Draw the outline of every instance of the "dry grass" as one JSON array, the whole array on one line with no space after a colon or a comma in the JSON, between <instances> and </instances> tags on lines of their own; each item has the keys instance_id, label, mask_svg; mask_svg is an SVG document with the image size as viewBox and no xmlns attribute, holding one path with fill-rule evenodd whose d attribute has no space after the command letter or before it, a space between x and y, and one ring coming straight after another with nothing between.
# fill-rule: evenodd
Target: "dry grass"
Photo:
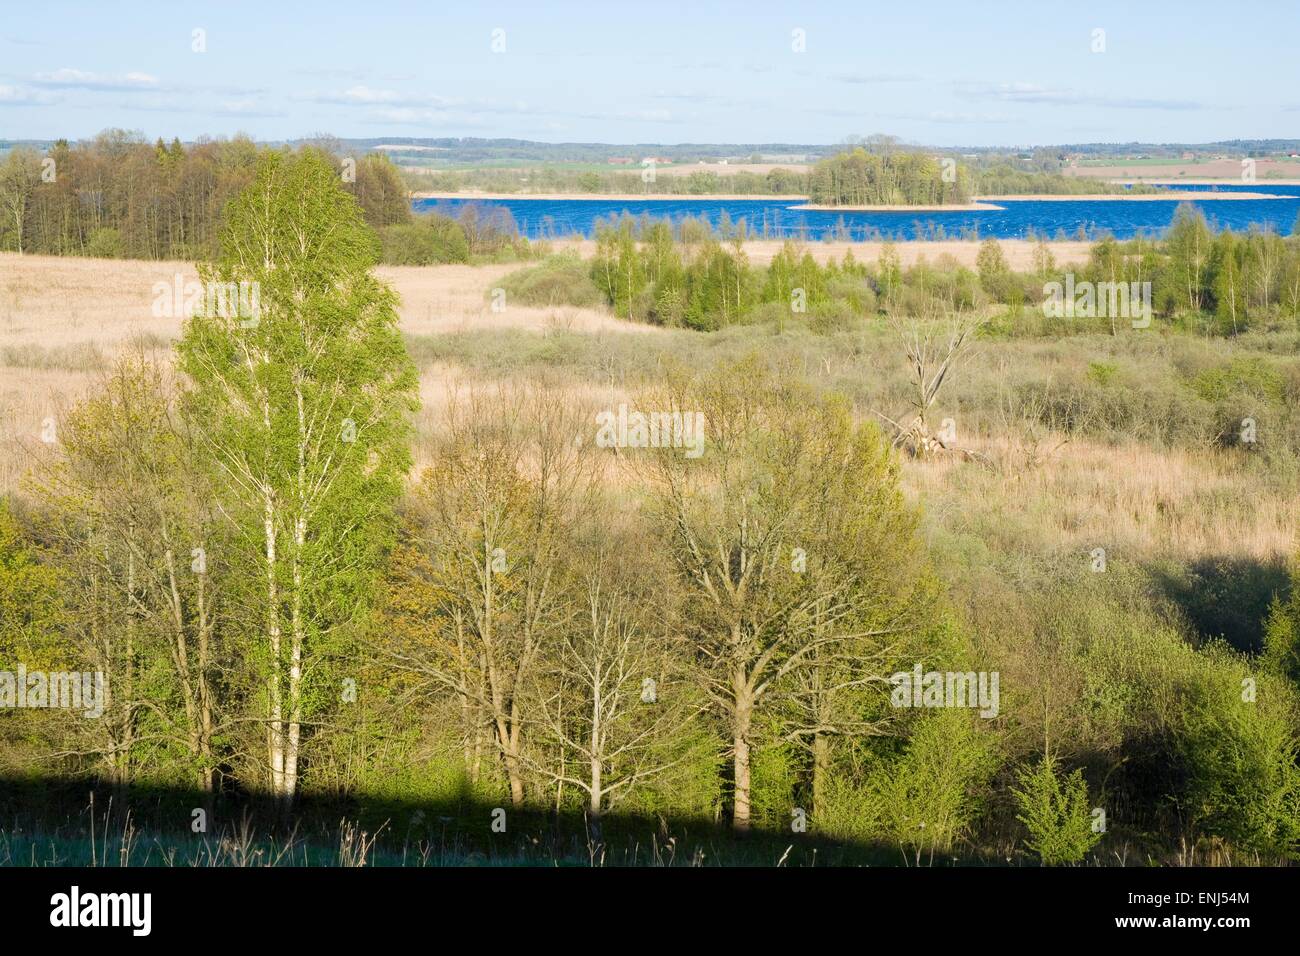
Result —
<instances>
[{"instance_id":1,"label":"dry grass","mask_svg":"<svg viewBox=\"0 0 1300 956\"><path fill-rule=\"evenodd\" d=\"M0 495L17 489L22 476L30 466L32 453L41 446L43 425L47 419L58 419L63 411L89 392L100 374L91 372L36 368L14 369L0 367Z\"/></svg>"},{"instance_id":2,"label":"dry grass","mask_svg":"<svg viewBox=\"0 0 1300 956\"><path fill-rule=\"evenodd\" d=\"M1241 158L1228 158L1199 163L1173 161L1167 164L1127 164L1121 161L1107 166L1075 166L1063 170L1066 175L1080 177L1150 180L1175 179L1181 181L1195 181L1201 178L1242 183ZM1300 162L1288 160L1257 159L1256 164L1256 180L1300 179Z\"/></svg>"},{"instance_id":3,"label":"dry grass","mask_svg":"<svg viewBox=\"0 0 1300 956\"><path fill-rule=\"evenodd\" d=\"M987 466L952 456L905 464L903 481L911 497L923 504L931 524L942 525L946 532L978 535L992 550L1006 552L1076 553L1082 565L1093 548L1105 548L1107 554L1141 562L1164 558L1186 563L1210 556L1269 562L1283 561L1296 551L1300 498L1278 494L1265 472L1251 466L1247 453L1235 450L1157 450L1135 442L1115 446L1050 434L1030 444L1016 434L1000 434L962 444L988 459Z\"/></svg>"},{"instance_id":4,"label":"dry grass","mask_svg":"<svg viewBox=\"0 0 1300 956\"><path fill-rule=\"evenodd\" d=\"M0 253L0 350L6 366L24 365L4 358L21 346L35 346L49 350L93 346L109 354L141 336L151 342L165 342L180 335L182 318L152 316L153 288L156 282L174 283L177 274L183 283L198 281L192 263L86 259ZM486 294L500 279L520 266L508 264L483 266L381 267L377 273L400 293L401 329L413 334L435 334L473 327L515 327L541 331L558 326L580 331L607 329L644 332L644 327L631 326L600 309L552 309L509 306L500 314L492 311Z\"/></svg>"},{"instance_id":5,"label":"dry grass","mask_svg":"<svg viewBox=\"0 0 1300 956\"><path fill-rule=\"evenodd\" d=\"M961 266L975 269L980 242L966 240L923 241L895 243L902 266L906 268L923 261L934 262L941 257L950 257ZM806 243L804 247L823 265L832 259L841 260L848 251L860 262L871 263L877 262L884 242L819 241ZM1033 254L1036 244L1025 240L998 240L1009 266L1017 271L1030 271L1033 267ZM1056 262L1061 265L1087 262L1091 243L1076 241L1048 242ZM751 240L744 243L744 249L752 265L768 265L785 244L780 240ZM576 249L585 258L593 257L595 250L594 240L570 240L554 241L555 250Z\"/></svg>"},{"instance_id":6,"label":"dry grass","mask_svg":"<svg viewBox=\"0 0 1300 956\"><path fill-rule=\"evenodd\" d=\"M429 335L481 328L505 327L544 331L560 328L571 331L590 332L605 330L635 333L654 333L652 327L631 324L617 318L602 308L582 308L566 306L557 308L519 306L507 300L503 312L492 312L489 294L505 276L521 268L520 264L481 265L449 265L430 267L404 266L383 266L376 273L400 294L401 329L406 333Z\"/></svg>"},{"instance_id":7,"label":"dry grass","mask_svg":"<svg viewBox=\"0 0 1300 956\"><path fill-rule=\"evenodd\" d=\"M192 265L184 263L109 260L0 253L0 346L7 348L24 345L57 348L88 344L110 351L126 340L143 335L169 338L179 333L180 320L154 317L151 313L153 283L161 281L172 283L178 273L188 282L196 278Z\"/></svg>"},{"instance_id":8,"label":"dry grass","mask_svg":"<svg viewBox=\"0 0 1300 956\"><path fill-rule=\"evenodd\" d=\"M29 462L29 450L39 444L43 423L86 393L118 352L139 346L162 350L181 333L182 319L152 316L153 284L196 281L193 264L0 254L0 494L14 490ZM657 334L656 329L619 320L604 309L523 307L509 303L503 312L492 312L489 291L518 265L383 267L377 273L399 292L401 329L413 335L435 335L471 329L512 328L538 332ZM444 366L425 370L420 391L427 404L420 425L435 421L446 381L455 377L456 370Z\"/></svg>"},{"instance_id":9,"label":"dry grass","mask_svg":"<svg viewBox=\"0 0 1300 956\"><path fill-rule=\"evenodd\" d=\"M1135 442L1115 446L1047 436L1031 441L1005 422L970 440L988 464L949 459L906 462L903 475L910 495L923 503L932 529L977 535L993 549L1088 553L1094 546L1143 558L1159 556L1188 561L1211 554L1275 561L1295 552L1300 498L1279 493L1265 470L1251 467L1242 453L1230 450L1160 450ZM150 316L152 283L195 274L186 264L0 255L0 494L14 489L28 462L27 450L38 447L42 423L92 388L108 358L140 337L157 349L180 332L180 321ZM514 265L384 268L379 273L401 293L401 326L408 333L431 336L466 330L513 328L544 334L560 329L599 336L667 334L615 318L603 309L512 308L492 313L486 294ZM428 463L433 437L450 395L464 392L474 374L452 362L439 361L423 369L419 390L424 406L417 421L416 469ZM612 408L630 394L616 384L583 380L571 370L559 369L553 378L578 401ZM900 244L904 262L945 253L974 262L976 243ZM752 261L768 260L780 243L748 243ZM1003 243L1013 267L1030 254L1030 243ZM1086 255L1086 243L1053 244L1059 262L1072 254ZM811 244L815 256L841 255L850 244ZM873 260L878 244L851 244L859 259ZM854 359L854 375L877 365L877 357L860 355Z\"/></svg>"}]
</instances>

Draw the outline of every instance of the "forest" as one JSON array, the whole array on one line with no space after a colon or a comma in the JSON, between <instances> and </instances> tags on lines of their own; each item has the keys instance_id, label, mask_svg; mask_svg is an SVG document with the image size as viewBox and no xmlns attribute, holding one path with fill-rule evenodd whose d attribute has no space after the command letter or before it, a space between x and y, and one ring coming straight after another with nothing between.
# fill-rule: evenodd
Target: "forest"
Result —
<instances>
[{"instance_id":1,"label":"forest","mask_svg":"<svg viewBox=\"0 0 1300 956\"><path fill-rule=\"evenodd\" d=\"M14 149L0 164L0 249L28 253L109 258L210 260L219 252L219 238L228 204L252 182L261 148L245 137L201 141L187 148L178 141L149 143L136 133L110 130L72 146L61 139L43 156L31 149ZM367 224L383 235L383 260L397 263L509 259L528 254L507 213L501 210L489 214L470 207L454 222L422 217L416 229L406 186L396 166L379 152L358 157L338 155L338 143L327 138L303 148L315 149L339 169L341 183L357 200ZM431 235L436 236L440 259L430 259Z\"/></svg>"}]
</instances>

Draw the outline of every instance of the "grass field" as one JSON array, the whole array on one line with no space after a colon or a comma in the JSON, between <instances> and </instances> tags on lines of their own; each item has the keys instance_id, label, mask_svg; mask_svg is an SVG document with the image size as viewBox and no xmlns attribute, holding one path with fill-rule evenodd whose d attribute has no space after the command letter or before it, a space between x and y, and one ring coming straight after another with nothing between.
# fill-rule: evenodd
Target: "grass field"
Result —
<instances>
[{"instance_id":1,"label":"grass field","mask_svg":"<svg viewBox=\"0 0 1300 956\"><path fill-rule=\"evenodd\" d=\"M1185 561L1220 553L1278 561L1293 545L1297 500L1268 490L1269 475L1240 453L1180 442L1176 429L1151 422L1147 436L1105 432L1069 439L1034 426L1027 410L1008 403L1023 385L1062 388L1091 380L1099 363L1122 381L1178 380L1178 366L1200 367L1236 357L1276 356L1282 345L1259 339L1236 343L1180 337L1164 341L1077 335L1064 341L988 341L952 386L954 404L968 413L974 446L1000 464L997 470L972 469L947 460L907 463L908 484L940 514L958 510L967 520L996 515L1004 496L1030 490L1048 535L1039 542L1045 552L1082 547L1091 538L1107 536L1134 543L1148 556L1167 551ZM664 354L695 363L752 350L795 359L814 381L849 392L863 413L898 408L905 368L886 330L870 325L831 337L746 326L713 336L622 321L604 307L508 305L493 312L489 293L518 265L450 266L380 268L379 275L401 295L401 325L421 368L422 396L434 404L446 382L468 377L493 379L563 373L574 389L596 389L615 397L641 385ZM41 421L85 392L121 350L144 347L162 356L181 330L181 319L152 315L153 283L194 278L193 266L183 263L99 260L2 254L0 288L0 440L9 451L39 435ZM943 256L968 267L974 264L978 243L950 242L900 244L902 265ZM873 261L880 249L875 243L817 243L808 248L820 262L841 257L850 247L860 261ZM1052 243L1053 254L1061 265L1086 260L1087 243ZM1033 244L1002 242L1011 267L1028 269ZM752 263L766 264L781 244L758 241L745 246ZM0 492L13 490L21 470L18 456L6 454ZM592 241L561 244L590 256Z\"/></svg>"},{"instance_id":2,"label":"grass field","mask_svg":"<svg viewBox=\"0 0 1300 956\"><path fill-rule=\"evenodd\" d=\"M1096 384L1098 366L1132 386L1175 388L1188 377L1178 370L1257 356L1273 362L1286 347L1261 337L1233 343L1184 337L1160 340L1077 335L1062 341L987 341L950 387L970 445L997 466L980 469L946 459L907 461L906 482L933 522L933 536L996 533L1010 550L1030 548L1044 555L1086 551L1092 541L1112 540L1145 560L1172 558L1185 563L1224 557L1279 563L1292 550L1300 500L1284 492L1289 473L1274 474L1239 451L1214 448L1178 432L1180 423L1142 414L1144 435L1107 426L1101 413L1091 434L1067 436L1044 429L1022 397L1090 386L1109 401L1153 402L1154 398ZM517 265L383 267L378 272L401 296L401 325L420 367L425 420L430 422L449 382L558 375L575 391L597 392L616 402L647 381L662 356L700 365L753 350L795 361L821 386L847 391L862 414L896 413L904 396L904 363L886 329L871 324L832 336L746 326L711 336L622 321L602 306L549 308L514 304L493 312L489 294ZM4 255L0 300L0 439L6 452L0 492L15 490L22 470L20 447L38 436L42 421L86 393L120 351L143 347L161 356L180 332L181 319L151 315L152 284L195 275L189 264ZM973 266L977 243L903 243L899 248L904 266L942 256ZM873 261L879 244L820 243L808 247L819 261L842 256L849 246L860 260ZM1085 259L1087 243L1056 243L1053 253L1062 264ZM1005 242L1008 261L1015 269L1028 267L1032 244ZM753 263L764 264L781 246L776 242L752 242L746 247ZM569 244L589 256L590 241ZM1300 362L1280 360L1294 377Z\"/></svg>"},{"instance_id":3,"label":"grass field","mask_svg":"<svg viewBox=\"0 0 1300 956\"><path fill-rule=\"evenodd\" d=\"M1113 179L1145 181L1171 179L1201 179L1243 182L1241 158L1191 160L1147 159L1143 160L1093 161L1082 162L1065 170L1066 175ZM1255 167L1256 180L1294 180L1300 178L1300 160L1257 159Z\"/></svg>"}]
</instances>

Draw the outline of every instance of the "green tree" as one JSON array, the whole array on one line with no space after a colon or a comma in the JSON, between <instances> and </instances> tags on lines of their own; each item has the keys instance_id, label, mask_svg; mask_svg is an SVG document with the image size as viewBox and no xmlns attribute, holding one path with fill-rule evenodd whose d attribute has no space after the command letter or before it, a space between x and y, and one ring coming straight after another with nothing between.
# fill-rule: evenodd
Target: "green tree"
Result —
<instances>
[{"instance_id":1,"label":"green tree","mask_svg":"<svg viewBox=\"0 0 1300 956\"><path fill-rule=\"evenodd\" d=\"M1218 318L1230 322L1234 333L1238 331L1240 322L1246 318L1246 288L1242 276L1238 242L1234 233L1226 229L1213 240L1212 259L1214 276L1213 289Z\"/></svg>"},{"instance_id":2,"label":"green tree","mask_svg":"<svg viewBox=\"0 0 1300 956\"><path fill-rule=\"evenodd\" d=\"M643 406L702 421L708 437L700 457L688 457L680 447L646 451L653 506L684 595L687 634L697 651L700 684L730 731L733 781L733 826L747 829L751 813L751 754L774 703L793 691L823 652L856 669L859 681L876 672L887 646L925 624L932 601L924 554L915 533L915 517L903 502L898 485L898 463L876 426L855 424L844 403L819 398L795 382L791 370L780 376L754 357L695 380L680 380L661 392L646 396ZM803 723L795 729L817 733L835 729Z\"/></svg>"},{"instance_id":3,"label":"green tree","mask_svg":"<svg viewBox=\"0 0 1300 956\"><path fill-rule=\"evenodd\" d=\"M809 192L812 202L825 205L952 204L967 202L970 195L970 177L965 167L955 164L947 167L936 158L922 153L893 151L891 147L878 154L859 147L837 153L819 161L809 174Z\"/></svg>"},{"instance_id":4,"label":"green tree","mask_svg":"<svg viewBox=\"0 0 1300 956\"><path fill-rule=\"evenodd\" d=\"M55 564L46 559L12 511L8 498L0 498L0 670L13 670L20 663L30 670L51 670L66 661L68 650L61 636L66 621L65 592L66 581ZM43 723L41 714L31 711L0 710L0 772L23 765L28 757L21 743L34 736L33 729Z\"/></svg>"},{"instance_id":5,"label":"green tree","mask_svg":"<svg viewBox=\"0 0 1300 956\"><path fill-rule=\"evenodd\" d=\"M1043 864L1049 866L1081 861L1100 839L1101 833L1093 832L1087 785L1079 768L1066 776L1061 773L1057 759L1049 753L1045 753L1044 758L1032 767L1023 768L1018 775L1018 787L1012 790L1020 812L1017 817L1029 830L1028 846L1040 857Z\"/></svg>"},{"instance_id":6,"label":"green tree","mask_svg":"<svg viewBox=\"0 0 1300 956\"><path fill-rule=\"evenodd\" d=\"M395 294L370 274L377 260L376 241L355 201L342 187L337 170L316 151L268 153L259 160L255 181L231 204L217 262L200 270L207 288L244 286L258 300L256 309L207 309L188 322L178 349L181 367L193 382L192 406L224 481L224 509L238 526L235 563L242 573L248 617L240 623L254 639L265 733L266 779L273 795L291 802L299 786L304 725L311 708L338 697L329 686L328 652L366 612L377 559L392 533L394 503L410 465L409 415L415 407L416 375L398 329Z\"/></svg>"},{"instance_id":7,"label":"green tree","mask_svg":"<svg viewBox=\"0 0 1300 956\"><path fill-rule=\"evenodd\" d=\"M38 154L29 149L16 148L11 150L0 167L0 218L0 244L9 245L21 254L24 250L24 238L29 230L28 221L34 194L40 178L40 163Z\"/></svg>"},{"instance_id":8,"label":"green tree","mask_svg":"<svg viewBox=\"0 0 1300 956\"><path fill-rule=\"evenodd\" d=\"M1173 222L1165 240L1165 248L1170 258L1168 272L1169 292L1177 309L1198 313L1202 311L1207 297L1212 236L1203 213L1190 203L1181 203L1176 210Z\"/></svg>"},{"instance_id":9,"label":"green tree","mask_svg":"<svg viewBox=\"0 0 1300 956\"><path fill-rule=\"evenodd\" d=\"M7 499L0 498L0 662L24 661L35 668L34 660L45 660L52 646L57 640L62 614L59 573L54 566L42 560L12 512Z\"/></svg>"},{"instance_id":10,"label":"green tree","mask_svg":"<svg viewBox=\"0 0 1300 956\"><path fill-rule=\"evenodd\" d=\"M977 258L977 269L981 287L988 293L996 298L1001 299L1004 293L1010 271L1000 244L996 239L989 239L981 243Z\"/></svg>"},{"instance_id":11,"label":"green tree","mask_svg":"<svg viewBox=\"0 0 1300 956\"><path fill-rule=\"evenodd\" d=\"M400 171L386 155L372 154L364 157L357 163L355 180L350 187L359 202L367 223L377 229L382 227L409 223L412 219L409 191L402 180Z\"/></svg>"}]
</instances>

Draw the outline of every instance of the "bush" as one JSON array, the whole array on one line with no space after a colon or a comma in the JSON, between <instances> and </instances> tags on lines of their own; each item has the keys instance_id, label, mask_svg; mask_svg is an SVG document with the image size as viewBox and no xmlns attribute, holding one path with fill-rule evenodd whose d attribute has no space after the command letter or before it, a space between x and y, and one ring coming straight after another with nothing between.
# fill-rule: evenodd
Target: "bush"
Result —
<instances>
[{"instance_id":1,"label":"bush","mask_svg":"<svg viewBox=\"0 0 1300 956\"><path fill-rule=\"evenodd\" d=\"M1209 678L1198 681L1184 693L1185 707L1176 724L1175 746L1186 780L1181 802L1196 830L1232 841L1238 848L1292 856L1300 849L1300 746L1295 729L1295 713L1280 682L1262 675L1246 677L1234 659L1221 659Z\"/></svg>"},{"instance_id":2,"label":"bush","mask_svg":"<svg viewBox=\"0 0 1300 956\"><path fill-rule=\"evenodd\" d=\"M895 761L879 766L869 782L874 814L878 816L882 834L919 857L926 853L948 852L974 821L990 780L998 766L993 736L975 727L975 719L958 710L943 710L918 720L906 752Z\"/></svg>"},{"instance_id":3,"label":"bush","mask_svg":"<svg viewBox=\"0 0 1300 956\"><path fill-rule=\"evenodd\" d=\"M1222 403L1236 396L1243 396L1268 403L1279 404L1285 401L1286 381L1282 374L1269 362L1259 357L1238 357L1225 364L1204 370L1193 378L1191 384L1194 391L1205 400L1217 403Z\"/></svg>"},{"instance_id":4,"label":"bush","mask_svg":"<svg viewBox=\"0 0 1300 956\"><path fill-rule=\"evenodd\" d=\"M819 334L828 335L852 329L859 320L861 313L855 310L850 303L843 300L835 300L812 307L808 315L808 322L810 329Z\"/></svg>"},{"instance_id":5,"label":"bush","mask_svg":"<svg viewBox=\"0 0 1300 956\"><path fill-rule=\"evenodd\" d=\"M1300 583L1295 583L1290 601L1284 601L1279 597L1275 597L1270 607L1265 630L1263 660L1274 672L1296 684L1300 684Z\"/></svg>"},{"instance_id":6,"label":"bush","mask_svg":"<svg viewBox=\"0 0 1300 956\"><path fill-rule=\"evenodd\" d=\"M1214 436L1219 445L1230 446L1258 440L1257 436L1276 438L1284 435L1283 416L1274 414L1284 406L1287 399L1287 380L1272 362L1257 356L1238 356L1226 363L1202 370L1190 380L1190 387L1198 397L1214 405ZM1247 418L1254 423L1254 435L1245 439Z\"/></svg>"},{"instance_id":7,"label":"bush","mask_svg":"<svg viewBox=\"0 0 1300 956\"><path fill-rule=\"evenodd\" d=\"M588 307L599 305L604 298L591 278L588 265L573 251L552 256L535 265L511 273L502 280L501 287L506 290L507 301L525 305L549 307L560 305Z\"/></svg>"},{"instance_id":8,"label":"bush","mask_svg":"<svg viewBox=\"0 0 1300 956\"><path fill-rule=\"evenodd\" d=\"M1100 834L1092 831L1087 785L1080 770L1076 769L1067 778L1058 773L1058 762L1049 753L1035 767L1022 769L1018 775L1019 788L1012 791L1020 810L1018 818L1029 831L1028 846L1037 854L1045 866L1080 862L1100 839Z\"/></svg>"},{"instance_id":9,"label":"bush","mask_svg":"<svg viewBox=\"0 0 1300 956\"><path fill-rule=\"evenodd\" d=\"M384 226L379 231L382 248L382 262L395 265L427 265L468 262L470 258L469 242L460 224L448 217L437 214L426 214L413 223Z\"/></svg>"},{"instance_id":10,"label":"bush","mask_svg":"<svg viewBox=\"0 0 1300 956\"><path fill-rule=\"evenodd\" d=\"M98 258L123 258L123 243L119 230L111 228L101 228L92 231L87 238L85 250L87 256Z\"/></svg>"}]
</instances>

